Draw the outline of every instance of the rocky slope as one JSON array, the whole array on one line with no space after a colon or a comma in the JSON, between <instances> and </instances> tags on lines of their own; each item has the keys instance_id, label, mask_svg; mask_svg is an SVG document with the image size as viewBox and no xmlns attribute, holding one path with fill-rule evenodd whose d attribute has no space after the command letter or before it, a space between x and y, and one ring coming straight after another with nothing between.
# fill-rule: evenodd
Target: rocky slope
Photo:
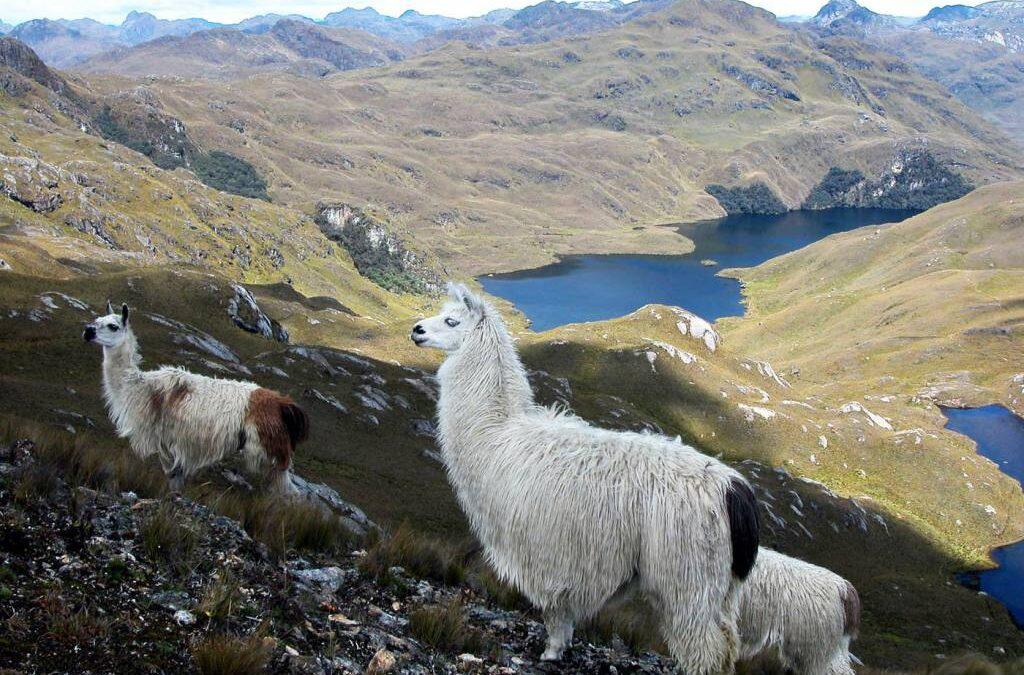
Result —
<instances>
[{"instance_id":1,"label":"rocky slope","mask_svg":"<svg viewBox=\"0 0 1024 675\"><path fill-rule=\"evenodd\" d=\"M541 637L535 617L507 611L524 607L514 595L486 580L486 571L463 561L467 531L440 464L430 422L435 403L430 363L395 328L377 337L337 331L338 306L273 287L248 287L263 312L282 321L291 335L287 344L241 329L231 317L238 291L216 275L136 270L116 273L99 269L63 282L7 273L0 297L0 384L9 395L0 400L1 435L56 444L63 454L44 454L46 468L63 461L59 477L109 495L75 492L122 523L121 536L80 551L65 524L75 500L40 501L14 502L15 519L31 537L50 536L51 548L8 551L0 546L0 555L38 571L16 584L19 603L32 603L42 588L46 566L81 563L81 579L105 579L106 558L123 556L147 599L174 585L186 594L150 610L152 624L130 624L120 631L121 615L107 616L107 631L81 638L83 648L109 653L120 635L132 635L140 651L161 658L188 659L182 649L163 657L156 634L186 635L190 650L213 632L249 636L264 619L271 664L310 659L324 668L337 656L363 666L381 646L409 664L436 663L438 668L467 667L457 657L466 650L493 666L532 672ZM874 488L861 492L882 470L860 455L913 442L912 437L871 426L864 411L845 412L807 394L764 362L749 360L692 315L671 308L650 307L618 321L565 328L548 337L518 331L535 389L543 403L560 402L602 426L680 434L710 452L723 453L754 481L762 503L767 543L832 568L854 580L865 603L864 626L855 652L871 666L906 667L937 663L940 656L976 651L1004 658L1024 655L1024 641L998 603L951 582L953 571L979 562L989 516L964 505L956 488L943 493L941 511L957 511L968 527L930 527L921 516L936 507L930 502L908 509ZM296 472L322 481L396 534L400 524L443 539L427 548L457 551L432 563L407 543L379 548L377 553L317 555L323 535L295 526L265 526L265 507L247 506L234 484L220 488L198 480L188 494L243 522L249 535L289 562L268 562L227 525L186 501L173 508L188 530L197 530L195 569L183 581L134 535L157 509L165 485L155 465L138 465L112 437L99 394L99 353L81 343L80 326L108 296L133 304L145 364L178 363L198 372L254 380L294 396L312 416L312 437L296 456ZM622 643L655 650L659 640L644 624L613 614L582 633L569 661L570 672L587 672L603 663L666 672L655 656L634 657ZM442 604L455 595L463 596L462 619L480 632L487 649L455 642L444 657L427 648L412 620L420 606ZM219 555L226 560L244 592L237 621L206 617ZM293 616L266 608L300 602L302 570L327 568L315 577L341 581L337 589ZM978 488L965 499L991 502L1003 487L991 466L967 463L961 466ZM71 616L94 616L89 599L70 581L62 604ZM129 585L101 586L109 607L147 601ZM803 476L846 460L850 467L825 476L849 498ZM174 613L184 609L198 620L189 629L174 626ZM62 564L34 558L51 550L70 554ZM998 504L1001 517L1021 505L1006 495ZM44 644L40 642L39 663L59 669ZM373 581L345 570L372 564ZM36 523L57 521L56 532L46 536ZM922 430L923 447L933 452L938 441ZM903 432L902 414L880 409ZM900 495L933 498L894 484ZM141 501L123 502L124 491L134 491ZM406 573L383 574L394 564L408 568ZM32 490L54 481L32 479ZM867 400L864 408L873 413L881 405ZM409 575L433 580L427 587ZM273 533L294 533L284 542ZM345 343L341 351L323 343Z\"/></svg>"}]
</instances>

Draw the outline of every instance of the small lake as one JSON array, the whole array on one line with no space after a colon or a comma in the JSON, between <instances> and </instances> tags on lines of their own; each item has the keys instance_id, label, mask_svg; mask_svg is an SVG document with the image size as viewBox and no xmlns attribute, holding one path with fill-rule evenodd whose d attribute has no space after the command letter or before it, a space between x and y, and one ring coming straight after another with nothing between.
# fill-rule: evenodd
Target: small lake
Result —
<instances>
[{"instance_id":1,"label":"small lake","mask_svg":"<svg viewBox=\"0 0 1024 675\"><path fill-rule=\"evenodd\" d=\"M917 212L879 209L834 209L819 211L795 211L776 216L741 215L677 226L677 230L694 241L696 249L687 255L570 255L551 265L517 272L482 276L478 279L487 292L513 302L531 321L534 330L544 331L564 324L609 319L625 315L648 303L658 303L685 308L710 321L726 316L741 316L744 312L739 281L715 275L723 268L754 266L772 258L808 245L829 235L866 226L903 220ZM710 266L701 262L712 259L718 265Z\"/></svg>"},{"instance_id":2,"label":"small lake","mask_svg":"<svg viewBox=\"0 0 1024 675\"><path fill-rule=\"evenodd\" d=\"M967 436L976 441L979 453L995 462L1008 475L1024 484L1024 420L1003 406L991 405L983 407L968 409L942 408L948 420L946 428ZM1018 626L1024 627L1024 541L994 550L993 559L1000 566L996 569L962 574L959 579L970 587L982 590L998 600L1007 607Z\"/></svg>"}]
</instances>

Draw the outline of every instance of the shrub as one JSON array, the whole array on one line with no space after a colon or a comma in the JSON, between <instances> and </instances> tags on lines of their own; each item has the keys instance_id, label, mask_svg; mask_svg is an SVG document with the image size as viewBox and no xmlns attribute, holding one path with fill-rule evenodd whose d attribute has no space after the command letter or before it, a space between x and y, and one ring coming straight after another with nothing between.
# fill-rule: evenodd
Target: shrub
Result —
<instances>
[{"instance_id":1,"label":"shrub","mask_svg":"<svg viewBox=\"0 0 1024 675\"><path fill-rule=\"evenodd\" d=\"M192 647L191 654L197 669L203 675L251 675L265 671L271 655L270 650L259 634L243 638L227 635L216 635L207 638Z\"/></svg>"},{"instance_id":2,"label":"shrub","mask_svg":"<svg viewBox=\"0 0 1024 675\"><path fill-rule=\"evenodd\" d=\"M728 214L781 214L789 211L786 206L764 183L756 182L747 187L729 187L718 184L709 185L704 189L714 197Z\"/></svg>"},{"instance_id":3,"label":"shrub","mask_svg":"<svg viewBox=\"0 0 1024 675\"><path fill-rule=\"evenodd\" d=\"M442 605L425 606L414 611L410 616L409 628L412 635L421 642L442 651L455 654L468 652L478 654L485 650L485 645L481 631L465 624L462 601L457 597Z\"/></svg>"},{"instance_id":4,"label":"shrub","mask_svg":"<svg viewBox=\"0 0 1024 675\"><path fill-rule=\"evenodd\" d=\"M213 150L213 151L195 156L192 162L192 170L201 181L211 187L242 196L269 200L266 182L249 162L223 151Z\"/></svg>"}]
</instances>

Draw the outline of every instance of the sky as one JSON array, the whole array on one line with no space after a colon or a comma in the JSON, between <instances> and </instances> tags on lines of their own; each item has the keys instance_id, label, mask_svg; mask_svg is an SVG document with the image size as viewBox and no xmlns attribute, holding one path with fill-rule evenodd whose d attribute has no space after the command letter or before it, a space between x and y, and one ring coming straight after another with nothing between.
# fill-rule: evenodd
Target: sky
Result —
<instances>
[{"instance_id":1,"label":"sky","mask_svg":"<svg viewBox=\"0 0 1024 675\"><path fill-rule=\"evenodd\" d=\"M479 16L491 10L506 7L518 8L533 4L540 0L221 0L46 0L0 0L0 20L15 24L33 18L80 18L86 16L107 23L119 24L131 10L146 11L165 19L199 17L218 22L231 23L259 14L270 13L295 13L319 19L346 6L358 7L372 6L383 14L395 16L410 8L421 12L457 17ZM937 4L980 4L981 0L860 0L861 4L875 11L900 16L921 16ZM780 16L814 14L826 0L747 0Z\"/></svg>"}]
</instances>

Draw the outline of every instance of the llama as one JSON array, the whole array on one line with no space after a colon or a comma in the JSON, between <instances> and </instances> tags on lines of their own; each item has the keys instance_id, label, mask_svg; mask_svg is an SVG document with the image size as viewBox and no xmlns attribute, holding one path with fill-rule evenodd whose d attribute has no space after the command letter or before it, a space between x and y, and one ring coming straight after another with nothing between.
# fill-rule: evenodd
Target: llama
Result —
<instances>
[{"instance_id":1,"label":"llama","mask_svg":"<svg viewBox=\"0 0 1024 675\"><path fill-rule=\"evenodd\" d=\"M740 592L740 608L739 629L742 659L766 656L773 658L787 670L799 675L853 675L849 646L852 639L856 638L860 620L860 601L856 590L849 582L827 569L763 548L758 553L756 562Z\"/></svg>"},{"instance_id":2,"label":"llama","mask_svg":"<svg viewBox=\"0 0 1024 675\"><path fill-rule=\"evenodd\" d=\"M691 675L731 672L738 653L738 589L756 560L759 536L756 502L748 483L738 472L688 446L662 436L597 429L569 414L535 405L527 376L502 318L493 307L460 285L452 285L442 314L415 324L410 338L418 345L448 352L439 372L438 434L450 481L488 560L499 576L521 590L542 612L548 638L541 660L558 661L571 641L575 624L597 613L608 602L634 590L644 593L658 612L664 638L679 666Z\"/></svg>"},{"instance_id":3,"label":"llama","mask_svg":"<svg viewBox=\"0 0 1024 675\"><path fill-rule=\"evenodd\" d=\"M238 452L252 474L262 473L274 489L289 494L293 489L290 471L293 449L308 436L308 416L288 397L250 382L212 378L191 373L181 368L165 366L151 372L139 369L141 358L126 304L116 314L108 301L106 316L99 317L85 327L83 338L103 347L103 395L109 414L119 436L128 439L132 449L141 459L157 453L172 492L179 493L190 474Z\"/></svg>"}]
</instances>

